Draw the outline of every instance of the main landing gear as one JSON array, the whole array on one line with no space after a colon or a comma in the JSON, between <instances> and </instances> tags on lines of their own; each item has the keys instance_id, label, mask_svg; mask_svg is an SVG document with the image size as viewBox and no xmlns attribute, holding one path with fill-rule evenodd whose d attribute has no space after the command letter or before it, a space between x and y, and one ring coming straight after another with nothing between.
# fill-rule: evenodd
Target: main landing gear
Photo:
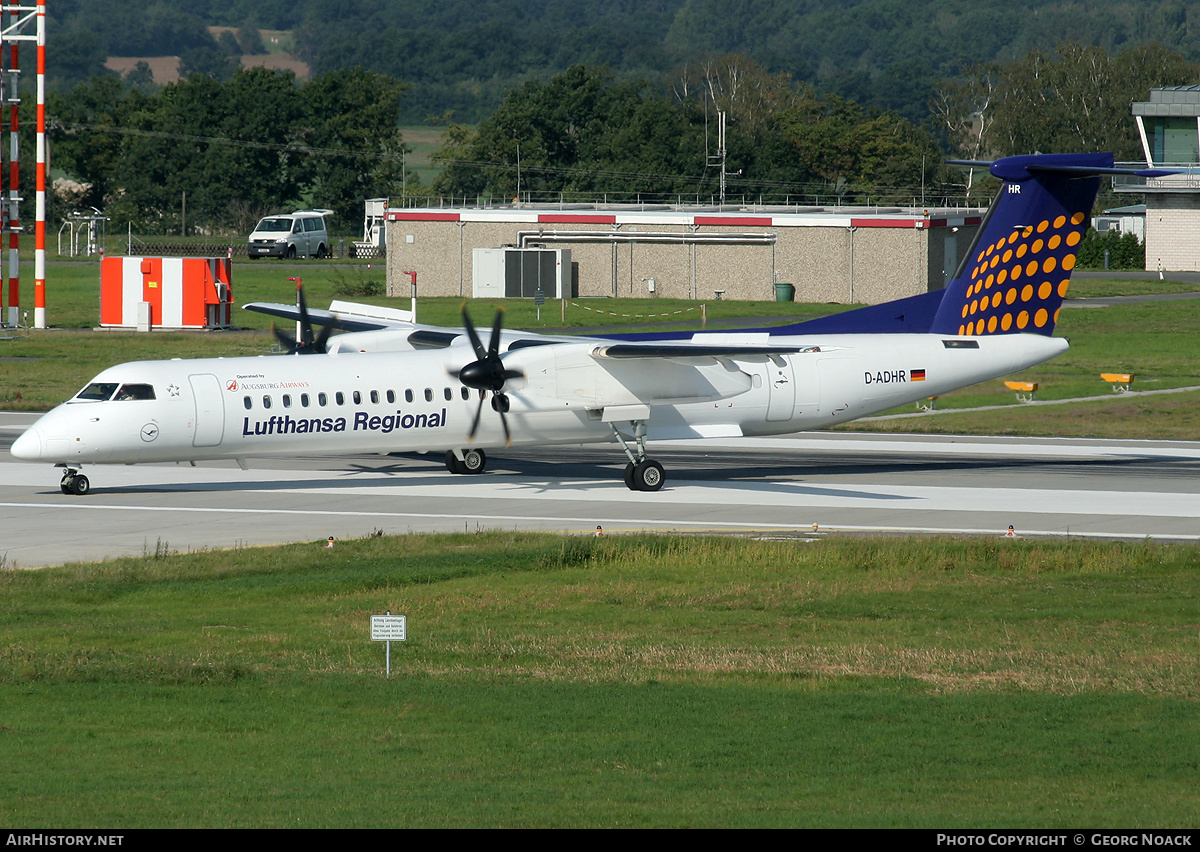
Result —
<instances>
[{"instance_id":1,"label":"main landing gear","mask_svg":"<svg viewBox=\"0 0 1200 852\"><path fill-rule=\"evenodd\" d=\"M647 458L645 446L645 438L646 430L645 421L630 421L634 428L634 434L636 453L630 447L614 425L610 424L615 439L621 446L629 460L624 473L625 484L632 490L653 492L661 489L665 481L665 474L662 465L654 460Z\"/></svg>"},{"instance_id":2,"label":"main landing gear","mask_svg":"<svg viewBox=\"0 0 1200 852\"><path fill-rule=\"evenodd\" d=\"M487 460L484 451L479 449L456 450L446 451L445 463L449 472L453 474L481 474L485 469Z\"/></svg>"},{"instance_id":3,"label":"main landing gear","mask_svg":"<svg viewBox=\"0 0 1200 852\"><path fill-rule=\"evenodd\" d=\"M614 438L621 446L629 460L624 472L625 485L631 490L653 492L660 490L665 482L665 471L660 463L647 457L645 446L646 425L644 421L631 421L634 428L634 443L632 449L616 428L612 426ZM450 473L471 475L483 473L488 461L483 450L473 448L464 450L450 450L445 453L445 466Z\"/></svg>"},{"instance_id":4,"label":"main landing gear","mask_svg":"<svg viewBox=\"0 0 1200 852\"><path fill-rule=\"evenodd\" d=\"M64 472L60 484L61 491L65 494L73 494L78 496L82 496L88 494L90 490L90 482L87 476L80 473L76 469L67 468Z\"/></svg>"}]
</instances>

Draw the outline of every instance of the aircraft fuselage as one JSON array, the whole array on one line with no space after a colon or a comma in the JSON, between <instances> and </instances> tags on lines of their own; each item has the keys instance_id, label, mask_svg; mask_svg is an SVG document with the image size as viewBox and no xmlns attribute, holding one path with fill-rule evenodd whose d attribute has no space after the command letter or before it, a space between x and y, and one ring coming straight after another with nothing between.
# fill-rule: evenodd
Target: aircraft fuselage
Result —
<instances>
[{"instance_id":1,"label":"aircraft fuselage","mask_svg":"<svg viewBox=\"0 0 1200 852\"><path fill-rule=\"evenodd\" d=\"M443 349L311 357L286 356L133 362L106 369L89 384L99 398L109 386L121 389L102 399L75 398L46 414L12 446L14 457L66 465L176 461L297 455L442 451L464 447L480 398L456 379L455 374L471 357L469 347L455 345ZM1024 369L1066 351L1066 340L1031 334L968 338L929 334L774 337L770 343L802 351L759 358L720 357L688 365L605 360L594 356L599 341L532 347L507 353L503 360L526 374L506 387L512 443L516 445L569 444L614 441L613 427L632 435L630 423L641 422L648 440L776 434L824 428ZM507 443L498 416L485 404L473 447L498 447ZM128 398L125 387L150 389Z\"/></svg>"}]
</instances>

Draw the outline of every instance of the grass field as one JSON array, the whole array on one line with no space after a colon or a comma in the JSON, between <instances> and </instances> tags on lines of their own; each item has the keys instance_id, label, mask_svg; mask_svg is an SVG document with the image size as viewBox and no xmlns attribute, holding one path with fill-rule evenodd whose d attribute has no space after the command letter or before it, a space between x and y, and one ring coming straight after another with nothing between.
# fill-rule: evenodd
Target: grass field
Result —
<instances>
[{"instance_id":1,"label":"grass field","mask_svg":"<svg viewBox=\"0 0 1200 852\"><path fill-rule=\"evenodd\" d=\"M303 545L0 573L0 736L7 768L0 775L0 822L10 827L266 826L598 826L1187 827L1200 822L1200 685L1200 551L1179 545L985 540L840 539L805 543L641 536L601 539L486 532ZM369 642L368 618L386 610L407 616L409 640L392 648L393 677L383 678L383 646Z\"/></svg>"}]
</instances>

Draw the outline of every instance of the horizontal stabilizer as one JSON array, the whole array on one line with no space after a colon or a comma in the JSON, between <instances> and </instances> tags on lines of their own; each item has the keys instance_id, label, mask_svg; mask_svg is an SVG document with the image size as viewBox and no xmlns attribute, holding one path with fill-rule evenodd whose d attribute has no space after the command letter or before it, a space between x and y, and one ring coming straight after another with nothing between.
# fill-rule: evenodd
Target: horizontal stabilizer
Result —
<instances>
[{"instance_id":1,"label":"horizontal stabilizer","mask_svg":"<svg viewBox=\"0 0 1200 852\"><path fill-rule=\"evenodd\" d=\"M1110 155L1088 155L1067 154L1063 155L1032 155L1008 157L996 161L948 160L947 164L957 166L988 169L995 177L1008 181L1018 181L1027 180L1035 174L1060 174L1078 177L1109 175L1131 175L1145 177L1158 177L1176 174L1173 170L1153 169L1138 169L1112 166ZM1079 160L1091 160L1082 164Z\"/></svg>"}]
</instances>

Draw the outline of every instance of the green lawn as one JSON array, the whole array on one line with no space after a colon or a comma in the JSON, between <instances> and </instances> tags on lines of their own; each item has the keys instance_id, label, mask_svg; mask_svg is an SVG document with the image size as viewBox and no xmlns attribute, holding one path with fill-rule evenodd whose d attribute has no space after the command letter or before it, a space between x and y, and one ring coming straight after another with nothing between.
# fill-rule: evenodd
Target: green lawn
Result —
<instances>
[{"instance_id":1,"label":"green lawn","mask_svg":"<svg viewBox=\"0 0 1200 852\"><path fill-rule=\"evenodd\" d=\"M0 776L0 821L9 827L648 826L741 827L1186 827L1200 820L1195 774L1200 763L1197 549L1141 544L921 539L832 539L809 543L642 536L596 538L487 533L393 538L154 558L36 571L0 571L0 738L7 764ZM388 610L407 615L409 641L392 647L393 677L383 678L383 646L368 642L368 616Z\"/></svg>"}]
</instances>

